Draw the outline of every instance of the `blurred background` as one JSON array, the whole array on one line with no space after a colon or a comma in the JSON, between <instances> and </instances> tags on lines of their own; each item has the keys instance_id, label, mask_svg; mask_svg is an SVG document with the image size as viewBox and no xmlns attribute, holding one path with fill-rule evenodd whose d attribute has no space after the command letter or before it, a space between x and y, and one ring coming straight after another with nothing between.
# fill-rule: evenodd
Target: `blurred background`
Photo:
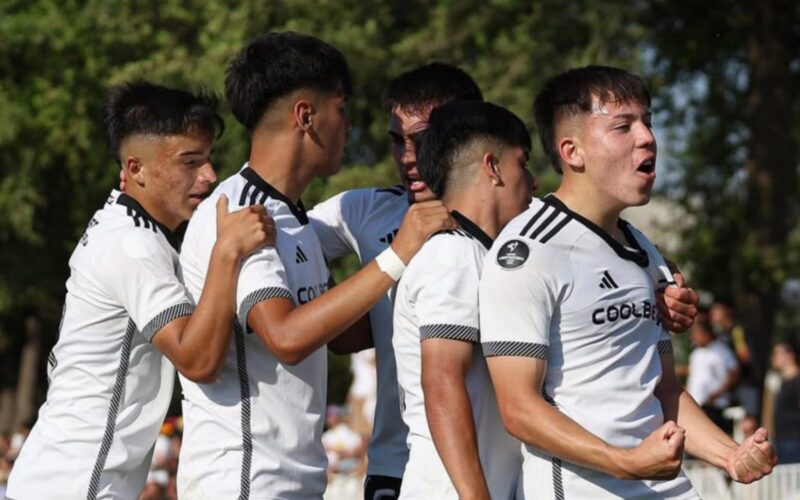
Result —
<instances>
[{"instance_id":1,"label":"blurred background","mask_svg":"<svg viewBox=\"0 0 800 500\"><path fill-rule=\"evenodd\" d=\"M776 341L797 341L800 324L800 202L798 195L800 119L800 2L788 0L517 1L511 0L405 1L371 0L200 1L186 0L0 0L0 434L5 442L26 429L46 395L46 356L56 340L70 256L90 217L116 185L119 168L109 156L101 126L101 101L108 86L139 77L183 89L204 86L221 94L227 61L251 38L271 30L293 30L316 35L340 48L349 59L358 87L348 109L353 126L345 167L334 178L315 181L303 197L307 208L347 188L396 184L380 95L389 78L432 59L455 64L472 74L489 100L510 108L532 126L531 100L545 78L570 67L594 63L620 66L645 77L653 93L654 126L659 142L657 193L650 205L630 210L624 216L645 230L680 267L694 289L702 290L704 307L717 303L728 307L734 324L712 327L714 335L734 352L739 371L732 393L745 381L752 387L749 413L763 421L763 383L770 370L770 352ZM227 128L216 148L214 164L222 178L238 170L247 156L248 136L223 105ZM331 358L331 404L345 405L352 378L349 358ZM531 160L544 195L558 183L537 143ZM689 367L690 333L676 340L679 362ZM333 265L339 281L357 268L355 258Z\"/></svg>"}]
</instances>

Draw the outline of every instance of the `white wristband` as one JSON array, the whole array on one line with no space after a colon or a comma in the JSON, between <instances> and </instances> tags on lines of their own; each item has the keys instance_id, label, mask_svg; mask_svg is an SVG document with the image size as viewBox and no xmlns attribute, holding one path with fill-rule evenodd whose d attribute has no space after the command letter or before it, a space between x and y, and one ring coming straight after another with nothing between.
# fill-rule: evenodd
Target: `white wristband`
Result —
<instances>
[{"instance_id":1,"label":"white wristband","mask_svg":"<svg viewBox=\"0 0 800 500\"><path fill-rule=\"evenodd\" d=\"M385 273L395 281L399 280L405 270L406 266L400 258L394 251L390 245L389 247L382 252L374 259L380 270Z\"/></svg>"}]
</instances>

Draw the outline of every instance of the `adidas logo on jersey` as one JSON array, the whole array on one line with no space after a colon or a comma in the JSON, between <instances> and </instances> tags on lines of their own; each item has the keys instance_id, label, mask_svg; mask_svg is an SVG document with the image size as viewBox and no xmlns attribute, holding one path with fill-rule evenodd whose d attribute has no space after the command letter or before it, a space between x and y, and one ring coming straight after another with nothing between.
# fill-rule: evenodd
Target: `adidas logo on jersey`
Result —
<instances>
[{"instance_id":1,"label":"adidas logo on jersey","mask_svg":"<svg viewBox=\"0 0 800 500\"><path fill-rule=\"evenodd\" d=\"M296 248L296 257L295 262L299 264L300 263L304 263L308 262L308 258L307 257L300 246L298 245Z\"/></svg>"},{"instance_id":2,"label":"adidas logo on jersey","mask_svg":"<svg viewBox=\"0 0 800 500\"><path fill-rule=\"evenodd\" d=\"M619 287L611 276L607 270L603 272L601 281L599 285L600 289L618 289Z\"/></svg>"},{"instance_id":3,"label":"adidas logo on jersey","mask_svg":"<svg viewBox=\"0 0 800 500\"><path fill-rule=\"evenodd\" d=\"M394 229L393 231L380 238L379 241L383 243L390 244L392 243L394 239L398 232L398 229Z\"/></svg>"}]
</instances>

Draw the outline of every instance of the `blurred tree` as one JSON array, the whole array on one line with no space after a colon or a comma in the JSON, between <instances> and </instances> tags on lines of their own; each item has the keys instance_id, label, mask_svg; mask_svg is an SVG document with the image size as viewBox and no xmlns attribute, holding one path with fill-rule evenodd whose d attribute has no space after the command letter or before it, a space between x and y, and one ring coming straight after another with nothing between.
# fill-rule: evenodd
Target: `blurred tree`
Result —
<instances>
[{"instance_id":1,"label":"blurred tree","mask_svg":"<svg viewBox=\"0 0 800 500\"><path fill-rule=\"evenodd\" d=\"M353 126L345 169L335 177L315 181L303 196L307 207L349 187L395 184L396 173L388 156L387 119L380 100L383 87L397 73L434 59L457 64L474 75L488 99L511 108L530 124L532 96L546 77L572 66L596 62L645 70L669 113L667 125L674 135L674 181L667 191L690 208L692 228L684 236L687 252L681 262L692 265L696 285L756 296L767 331L778 285L790 270L800 268L797 231L791 247L786 236L797 224L797 70L797 6L786 0L759 0L741 5L734 0L713 0L702 7L710 14L698 17L695 3L685 0L643 2L591 1L441 0L437 2L374 0L285 0L264 3L253 0L168 0L145 2L129 0L6 0L0 4L0 282L0 430L27 417L8 409L21 372L29 385L29 370L20 370L20 354L33 337L25 334L30 317L40 320L43 351L54 343L70 255L88 220L116 184L117 170L106 150L100 121L102 97L108 86L138 77L189 89L201 84L221 93L226 63L248 40L267 31L289 29L314 34L336 45L348 56L356 81L356 92L348 106ZM247 157L248 137L223 106L227 129L217 145L215 163L221 178L235 172ZM532 159L546 194L557 182L538 147ZM347 258L333 267L339 281L356 269L357 262ZM36 401L44 398L44 377L38 376ZM44 356L38 356L39 372L44 373Z\"/></svg>"},{"instance_id":2,"label":"blurred tree","mask_svg":"<svg viewBox=\"0 0 800 500\"><path fill-rule=\"evenodd\" d=\"M670 197L681 201L691 215L684 234L683 261L688 263L697 284L718 293L734 294L751 334L755 371L762 377L767 366L770 341L782 306L780 288L787 278L800 276L799 256L798 141L800 134L800 94L798 90L800 71L800 4L786 0L714 0L703 4L699 13L694 2L680 0L649 2L643 10L643 23L652 27L650 73L662 91L660 104L668 110L672 141L679 146L670 163L677 173L667 190Z\"/></svg>"}]
</instances>

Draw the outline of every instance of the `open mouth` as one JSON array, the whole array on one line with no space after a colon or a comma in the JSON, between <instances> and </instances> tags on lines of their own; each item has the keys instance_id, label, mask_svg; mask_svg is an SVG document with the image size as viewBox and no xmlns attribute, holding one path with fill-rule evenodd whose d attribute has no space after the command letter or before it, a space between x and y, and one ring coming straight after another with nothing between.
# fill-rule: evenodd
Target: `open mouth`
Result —
<instances>
[{"instance_id":1,"label":"open mouth","mask_svg":"<svg viewBox=\"0 0 800 500\"><path fill-rule=\"evenodd\" d=\"M648 159L641 162L637 168L637 172L639 172L647 174L651 174L655 172L655 159Z\"/></svg>"},{"instance_id":2,"label":"open mouth","mask_svg":"<svg viewBox=\"0 0 800 500\"><path fill-rule=\"evenodd\" d=\"M408 172L406 175L406 183L410 191L415 192L422 191L426 189L427 185L424 180L420 177L418 173L414 171L415 172Z\"/></svg>"}]
</instances>

